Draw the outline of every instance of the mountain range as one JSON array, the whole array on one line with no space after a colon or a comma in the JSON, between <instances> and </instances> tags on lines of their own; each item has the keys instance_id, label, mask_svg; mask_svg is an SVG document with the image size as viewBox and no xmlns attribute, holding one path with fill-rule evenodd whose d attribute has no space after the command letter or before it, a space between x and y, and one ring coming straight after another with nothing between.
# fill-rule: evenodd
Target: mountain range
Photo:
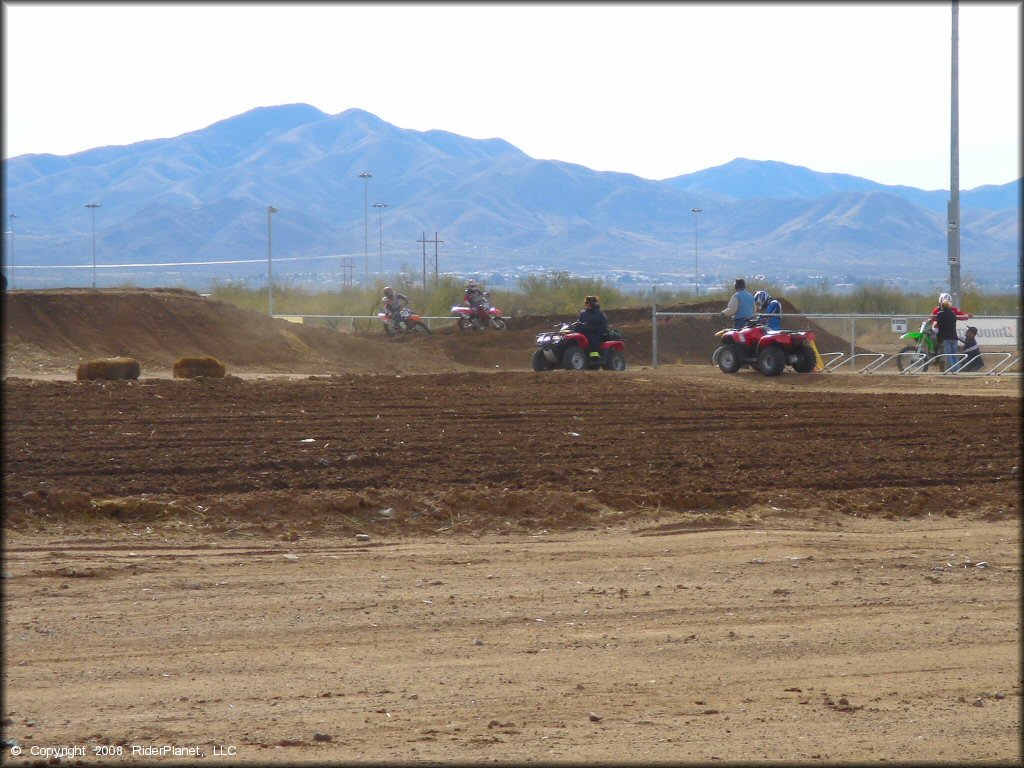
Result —
<instances>
[{"instance_id":1,"label":"mountain range","mask_svg":"<svg viewBox=\"0 0 1024 768\"><path fill-rule=\"evenodd\" d=\"M102 284L201 284L215 278L265 282L269 231L275 280L340 282L346 273L359 280L406 271L419 280L424 263L443 272L494 276L560 270L630 282L702 283L719 287L736 274L761 274L781 282L817 277L831 281L943 281L947 275L946 192L886 185L850 175L820 172L779 162L743 159L670 179L650 180L626 173L600 172L562 161L533 159L503 139L472 139L441 130L404 130L356 108L331 116L307 104L258 108L177 137L92 149L70 155L30 154L4 160L5 216L16 212L16 232L5 245L5 272L10 280L10 242L14 242L17 287L87 284L92 280L92 223L95 216L95 257ZM979 282L1016 284L1020 261L1020 180L960 192L962 274Z\"/></svg>"}]
</instances>

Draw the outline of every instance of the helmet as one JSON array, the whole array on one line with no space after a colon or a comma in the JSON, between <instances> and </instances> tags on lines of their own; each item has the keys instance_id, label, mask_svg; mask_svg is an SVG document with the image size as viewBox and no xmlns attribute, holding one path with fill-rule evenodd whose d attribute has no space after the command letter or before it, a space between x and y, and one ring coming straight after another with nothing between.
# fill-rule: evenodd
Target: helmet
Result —
<instances>
[{"instance_id":1,"label":"helmet","mask_svg":"<svg viewBox=\"0 0 1024 768\"><path fill-rule=\"evenodd\" d=\"M595 295L588 295L585 299L585 305L595 304L594 305L601 303L599 297Z\"/></svg>"},{"instance_id":2,"label":"helmet","mask_svg":"<svg viewBox=\"0 0 1024 768\"><path fill-rule=\"evenodd\" d=\"M389 299L394 298L394 290L390 287L385 287L383 292L385 297Z\"/></svg>"},{"instance_id":3,"label":"helmet","mask_svg":"<svg viewBox=\"0 0 1024 768\"><path fill-rule=\"evenodd\" d=\"M950 294L945 292L940 294L938 298L938 302L940 306L946 302L952 304L952 298Z\"/></svg>"},{"instance_id":4,"label":"helmet","mask_svg":"<svg viewBox=\"0 0 1024 768\"><path fill-rule=\"evenodd\" d=\"M771 300L771 298L766 290L759 290L754 295L754 299L755 305L759 305L762 308L766 307Z\"/></svg>"},{"instance_id":5,"label":"helmet","mask_svg":"<svg viewBox=\"0 0 1024 768\"><path fill-rule=\"evenodd\" d=\"M478 285L475 279L470 279L467 284L467 289L474 289L478 287Z\"/></svg>"}]
</instances>

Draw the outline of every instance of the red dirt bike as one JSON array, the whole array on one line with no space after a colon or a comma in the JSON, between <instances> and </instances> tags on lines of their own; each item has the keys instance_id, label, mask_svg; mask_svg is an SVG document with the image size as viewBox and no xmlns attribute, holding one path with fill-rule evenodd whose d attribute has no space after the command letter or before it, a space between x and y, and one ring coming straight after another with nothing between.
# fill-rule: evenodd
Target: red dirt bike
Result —
<instances>
[{"instance_id":1,"label":"red dirt bike","mask_svg":"<svg viewBox=\"0 0 1024 768\"><path fill-rule=\"evenodd\" d=\"M378 312L378 317L384 324L385 333L390 336L402 333L431 333L429 327L423 322L421 317L407 308L402 308L392 317L385 311Z\"/></svg>"},{"instance_id":2,"label":"red dirt bike","mask_svg":"<svg viewBox=\"0 0 1024 768\"><path fill-rule=\"evenodd\" d=\"M721 339L721 345L713 352L712 361L725 373L735 373L746 365L760 371L767 376L781 375L787 365L791 365L798 373L808 373L815 370L818 358L814 346L815 335L813 331L769 331L766 325L749 324L740 330L724 329L716 333Z\"/></svg>"},{"instance_id":3,"label":"red dirt bike","mask_svg":"<svg viewBox=\"0 0 1024 768\"><path fill-rule=\"evenodd\" d=\"M579 328L579 323L559 324L556 331L538 334L536 341L538 347L533 356L532 365L534 371L545 371L560 367L569 370L603 369L621 371L626 369L625 345L623 336L615 329L610 330L600 345L599 356L591 356L587 337Z\"/></svg>"},{"instance_id":4,"label":"red dirt bike","mask_svg":"<svg viewBox=\"0 0 1024 768\"><path fill-rule=\"evenodd\" d=\"M489 293L483 292L483 302L476 307L476 311L465 303L451 307L451 313L458 318L457 326L460 331L473 330L480 330L490 327L501 330L507 330L507 321L502 318L502 313L500 309L491 305L489 301Z\"/></svg>"}]
</instances>

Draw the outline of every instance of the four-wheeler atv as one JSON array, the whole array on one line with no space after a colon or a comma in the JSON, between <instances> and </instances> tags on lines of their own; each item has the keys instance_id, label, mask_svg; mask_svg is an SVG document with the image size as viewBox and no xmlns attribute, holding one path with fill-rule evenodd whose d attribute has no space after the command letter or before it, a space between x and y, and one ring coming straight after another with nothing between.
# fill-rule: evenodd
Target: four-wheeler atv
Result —
<instances>
[{"instance_id":1,"label":"four-wheeler atv","mask_svg":"<svg viewBox=\"0 0 1024 768\"><path fill-rule=\"evenodd\" d=\"M776 376L781 374L787 365L791 365L797 372L806 373L814 371L818 360L814 343L815 335L813 331L771 331L764 325L749 325L739 330L726 329L717 333L721 338L721 345L715 351L712 359L724 373L735 373L746 365L760 371L767 376Z\"/></svg>"},{"instance_id":2,"label":"four-wheeler atv","mask_svg":"<svg viewBox=\"0 0 1024 768\"><path fill-rule=\"evenodd\" d=\"M626 365L624 337L616 330L610 330L600 344L599 355L591 356L588 339L579 329L578 323L557 325L558 330L538 334L536 342L538 347L533 356L532 364L535 371L545 371L560 367L570 370L605 369L619 371L625 370Z\"/></svg>"}]
</instances>

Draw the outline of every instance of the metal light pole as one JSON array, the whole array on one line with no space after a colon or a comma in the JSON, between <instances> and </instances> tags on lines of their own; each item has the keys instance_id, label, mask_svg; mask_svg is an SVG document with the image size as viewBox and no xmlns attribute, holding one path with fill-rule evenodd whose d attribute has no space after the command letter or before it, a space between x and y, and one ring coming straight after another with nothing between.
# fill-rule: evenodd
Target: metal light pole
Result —
<instances>
[{"instance_id":1,"label":"metal light pole","mask_svg":"<svg viewBox=\"0 0 1024 768\"><path fill-rule=\"evenodd\" d=\"M382 213L384 208L388 207L388 204L384 202L375 202L372 206L378 209L379 213L379 277L383 282L383 270L382 247Z\"/></svg>"},{"instance_id":2,"label":"metal light pole","mask_svg":"<svg viewBox=\"0 0 1024 768\"><path fill-rule=\"evenodd\" d=\"M699 215L703 210L699 208L695 207L690 210L694 215L694 250L695 272L695 292L699 297L699 280L698 257L698 227Z\"/></svg>"},{"instance_id":3,"label":"metal light pole","mask_svg":"<svg viewBox=\"0 0 1024 768\"><path fill-rule=\"evenodd\" d=\"M11 289L14 290L15 280L15 224L14 220L18 217L16 213L11 213L9 216L11 223L10 233L11 235L11 254L10 258L11 266Z\"/></svg>"},{"instance_id":4,"label":"metal light pole","mask_svg":"<svg viewBox=\"0 0 1024 768\"><path fill-rule=\"evenodd\" d=\"M959 185L958 98L958 4L955 0L952 4L951 69L951 138L950 169L951 177L950 186L951 196L948 202L947 259L950 271L949 291L952 295L955 306L959 306L961 285L960 274L960 218Z\"/></svg>"},{"instance_id":5,"label":"metal light pole","mask_svg":"<svg viewBox=\"0 0 1024 768\"><path fill-rule=\"evenodd\" d=\"M268 252L267 277L268 281L268 314L273 318L272 274L272 236L271 215L277 213L277 209L271 205L267 205L267 230Z\"/></svg>"},{"instance_id":6,"label":"metal light pole","mask_svg":"<svg viewBox=\"0 0 1024 768\"><path fill-rule=\"evenodd\" d=\"M368 266L368 180L373 177L371 173L365 171L357 175L364 180L364 275L367 282L369 273Z\"/></svg>"},{"instance_id":7,"label":"metal light pole","mask_svg":"<svg viewBox=\"0 0 1024 768\"><path fill-rule=\"evenodd\" d=\"M96 259L95 236L95 209L101 207L101 203L86 203L84 207L91 209L92 217L92 251L93 273L93 289L96 290Z\"/></svg>"}]
</instances>

